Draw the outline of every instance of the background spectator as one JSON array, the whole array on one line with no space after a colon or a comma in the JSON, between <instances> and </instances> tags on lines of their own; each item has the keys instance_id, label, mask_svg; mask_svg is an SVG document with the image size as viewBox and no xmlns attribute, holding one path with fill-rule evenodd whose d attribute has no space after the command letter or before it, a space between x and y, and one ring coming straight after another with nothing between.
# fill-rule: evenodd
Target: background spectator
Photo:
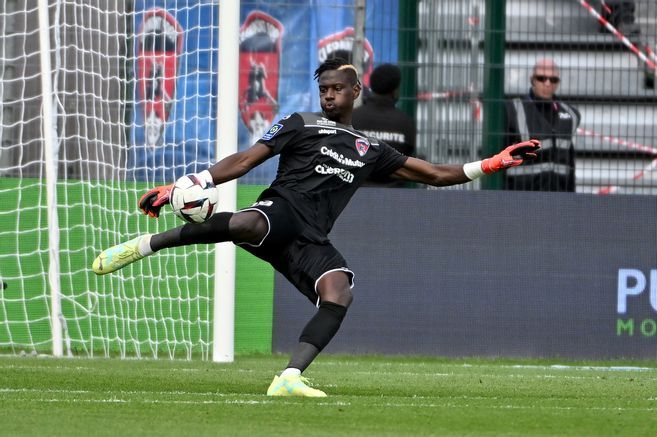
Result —
<instances>
[{"instance_id":1,"label":"background spectator","mask_svg":"<svg viewBox=\"0 0 657 437\"><path fill-rule=\"evenodd\" d=\"M374 69L370 77L370 83L371 93L363 99L363 104L354 110L352 122L355 129L385 142L406 156L414 156L416 144L416 130L415 121L395 106L399 98L399 88L401 81L401 71L396 65L388 64L383 64ZM370 181L364 185L373 186L401 187L408 186L403 181Z\"/></svg>"},{"instance_id":2,"label":"background spectator","mask_svg":"<svg viewBox=\"0 0 657 437\"><path fill-rule=\"evenodd\" d=\"M581 119L579 111L570 105L558 100L555 94L561 80L558 67L552 59L541 59L534 65L531 79L531 86L528 95L508 101L506 105L506 146L525 139L535 138L541 140L542 148L537 158L530 164L506 173L504 187L511 190L552 191L575 191L575 164L573 139Z\"/></svg>"}]
</instances>

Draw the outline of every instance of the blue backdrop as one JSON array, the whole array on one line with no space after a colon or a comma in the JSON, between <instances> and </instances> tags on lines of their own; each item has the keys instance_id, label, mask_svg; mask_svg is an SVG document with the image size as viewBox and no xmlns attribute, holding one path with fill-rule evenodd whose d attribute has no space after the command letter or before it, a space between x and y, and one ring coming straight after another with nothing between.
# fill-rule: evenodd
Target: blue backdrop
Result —
<instances>
[{"instance_id":1,"label":"blue backdrop","mask_svg":"<svg viewBox=\"0 0 657 437\"><path fill-rule=\"evenodd\" d=\"M218 5L202 0L135 0L134 28L136 36L134 45L135 67L133 87L135 97L128 167L130 177L151 182L169 182L186 173L201 171L214 162L216 130L216 103L217 87L223 85L217 75L218 47ZM282 34L278 51L279 71L269 71L268 84L276 81L276 89L269 90L277 99L272 120L266 120L267 126L282 116L297 111L319 110L319 102L313 75L314 70L327 54L350 48L354 18L353 0L332 0L328 2L313 0L242 1L241 16L242 25L252 11L260 11L261 16L270 17L282 25ZM178 55L175 92L157 145L147 144L144 97L139 81L138 62L144 51L139 49L140 33L145 17L152 8L165 9L178 23L183 32L182 49ZM367 4L366 34L367 44L366 63L369 68L384 62L395 62L397 58L397 30L398 0L369 0ZM242 178L241 183L269 184L275 176L277 160L273 158ZM251 146L258 134L239 118L239 149L243 150ZM393 17L392 24L381 25L385 17Z\"/></svg>"}]
</instances>

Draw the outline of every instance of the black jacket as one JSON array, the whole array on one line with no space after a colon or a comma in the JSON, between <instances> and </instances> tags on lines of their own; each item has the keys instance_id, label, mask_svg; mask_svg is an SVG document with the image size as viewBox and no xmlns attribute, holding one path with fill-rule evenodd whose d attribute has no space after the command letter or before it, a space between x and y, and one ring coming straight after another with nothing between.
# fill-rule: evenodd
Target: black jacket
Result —
<instances>
[{"instance_id":1,"label":"black jacket","mask_svg":"<svg viewBox=\"0 0 657 437\"><path fill-rule=\"evenodd\" d=\"M540 139L542 145L537 157L534 161L510 169L505 172L505 188L512 190L545 191L575 191L575 162L573 140L581 119L579 111L574 107L556 99L547 101L535 98L531 91L527 96L506 102L506 146L532 138Z\"/></svg>"},{"instance_id":2,"label":"black jacket","mask_svg":"<svg viewBox=\"0 0 657 437\"><path fill-rule=\"evenodd\" d=\"M404 155L414 157L416 145L416 130L415 121L402 111L395 107L395 100L385 96L371 94L362 105L354 110L352 117L352 124L354 128L368 135L388 144ZM365 185L374 186L402 187L407 185L403 182L387 180L388 181L370 181Z\"/></svg>"}]
</instances>

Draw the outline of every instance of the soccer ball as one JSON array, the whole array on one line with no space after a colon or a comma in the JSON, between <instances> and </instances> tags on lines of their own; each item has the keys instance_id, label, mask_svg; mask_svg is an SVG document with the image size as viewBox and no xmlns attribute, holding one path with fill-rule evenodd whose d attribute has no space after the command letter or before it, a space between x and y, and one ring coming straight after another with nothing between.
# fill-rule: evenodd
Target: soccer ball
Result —
<instances>
[{"instance_id":1,"label":"soccer ball","mask_svg":"<svg viewBox=\"0 0 657 437\"><path fill-rule=\"evenodd\" d=\"M218 201L218 191L213 182L204 180L196 175L192 174L183 176L176 181L170 195L170 204L173 210L174 214L183 220L192 223L200 223L205 221L213 215Z\"/></svg>"}]
</instances>

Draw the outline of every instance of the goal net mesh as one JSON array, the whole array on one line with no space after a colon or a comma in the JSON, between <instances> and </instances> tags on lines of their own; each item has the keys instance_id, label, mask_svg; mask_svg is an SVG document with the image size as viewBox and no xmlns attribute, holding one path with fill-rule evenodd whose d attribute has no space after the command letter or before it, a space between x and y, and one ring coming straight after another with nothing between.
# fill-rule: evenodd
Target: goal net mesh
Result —
<instances>
[{"instance_id":1,"label":"goal net mesh","mask_svg":"<svg viewBox=\"0 0 657 437\"><path fill-rule=\"evenodd\" d=\"M207 359L210 350L212 273L214 264L212 245L170 250L128 266L114 275L96 276L90 272L91 263L101 250L143 234L158 232L182 223L171 214L163 214L157 221L138 214L137 201L146 188L171 181L176 176L206 168L213 159L214 146L208 144L215 129L216 90L212 88L217 56L218 4L179 1L174 15L145 1L125 2L117 0L72 0L50 1L49 14L54 119L42 124L42 91L37 2L0 0L0 131L2 142L0 153L0 257L2 288L0 292L0 351L33 353L48 352L52 349L50 320L49 247L53 244L48 229L45 159L55 159L57 171L57 213L59 221L59 282L61 289L61 318L65 353L108 356L190 357L195 354ZM45 156L44 137L54 138L54 156ZM174 155L157 152L174 143L184 151Z\"/></svg>"}]
</instances>

